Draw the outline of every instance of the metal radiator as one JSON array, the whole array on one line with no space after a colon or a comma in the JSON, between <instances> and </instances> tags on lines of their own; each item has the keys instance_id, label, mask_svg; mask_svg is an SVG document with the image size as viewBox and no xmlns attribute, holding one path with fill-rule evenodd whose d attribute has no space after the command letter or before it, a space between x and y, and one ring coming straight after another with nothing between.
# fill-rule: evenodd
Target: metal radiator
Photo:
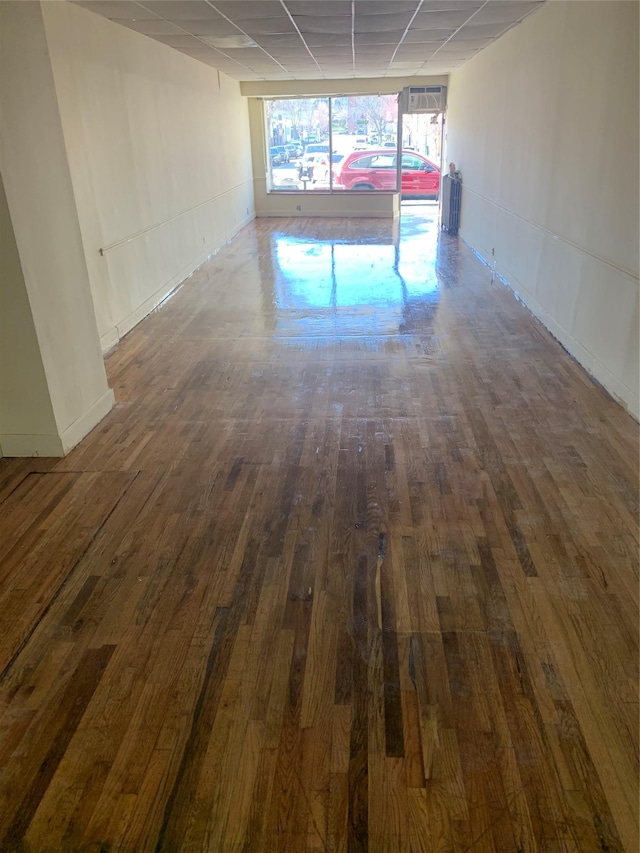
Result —
<instances>
[{"instance_id":1,"label":"metal radiator","mask_svg":"<svg viewBox=\"0 0 640 853\"><path fill-rule=\"evenodd\" d=\"M442 180L442 203L441 226L442 230L449 234L457 234L459 229L461 200L461 193L462 181L460 177L445 175Z\"/></svg>"}]
</instances>

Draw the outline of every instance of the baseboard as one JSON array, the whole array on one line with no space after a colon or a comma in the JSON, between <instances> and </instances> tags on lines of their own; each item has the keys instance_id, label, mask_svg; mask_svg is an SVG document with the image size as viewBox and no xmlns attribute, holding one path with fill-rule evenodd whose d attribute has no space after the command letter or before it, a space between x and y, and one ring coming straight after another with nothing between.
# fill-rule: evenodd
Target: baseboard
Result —
<instances>
[{"instance_id":1,"label":"baseboard","mask_svg":"<svg viewBox=\"0 0 640 853\"><path fill-rule=\"evenodd\" d=\"M538 320L566 351L585 371L593 379L603 387L606 392L636 420L640 420L640 401L637 393L623 383L579 341L575 338L548 313L532 294L515 287L506 277L496 272L493 265L485 255L470 243L461 235L464 241L483 264L492 269L496 279L509 289L520 303Z\"/></svg>"},{"instance_id":2,"label":"baseboard","mask_svg":"<svg viewBox=\"0 0 640 853\"><path fill-rule=\"evenodd\" d=\"M399 211L379 212L368 212L358 211L342 210L339 212L317 212L311 211L297 212L282 212L256 211L256 218L293 218L297 217L304 218L349 218L372 219L396 219L400 216Z\"/></svg>"},{"instance_id":3,"label":"baseboard","mask_svg":"<svg viewBox=\"0 0 640 853\"><path fill-rule=\"evenodd\" d=\"M118 343L119 339L117 327L113 327L100 337L100 342L102 353L105 353Z\"/></svg>"},{"instance_id":4,"label":"baseboard","mask_svg":"<svg viewBox=\"0 0 640 853\"><path fill-rule=\"evenodd\" d=\"M229 244L238 233L256 217L255 211L247 216L225 237L225 241L213 249L209 249L198 256L159 288L137 308L100 337L102 353L106 353L112 348L130 331L179 288L183 282L196 272L199 268L209 260L225 245Z\"/></svg>"},{"instance_id":5,"label":"baseboard","mask_svg":"<svg viewBox=\"0 0 640 853\"><path fill-rule=\"evenodd\" d=\"M115 403L114 393L109 387L106 392L78 419L65 430L60 437L62 442L64 453L61 455L65 455L83 439L111 410Z\"/></svg>"},{"instance_id":6,"label":"baseboard","mask_svg":"<svg viewBox=\"0 0 640 853\"><path fill-rule=\"evenodd\" d=\"M65 455L64 447L61 437L57 435L19 434L0 434L0 445L3 457L61 457Z\"/></svg>"}]
</instances>

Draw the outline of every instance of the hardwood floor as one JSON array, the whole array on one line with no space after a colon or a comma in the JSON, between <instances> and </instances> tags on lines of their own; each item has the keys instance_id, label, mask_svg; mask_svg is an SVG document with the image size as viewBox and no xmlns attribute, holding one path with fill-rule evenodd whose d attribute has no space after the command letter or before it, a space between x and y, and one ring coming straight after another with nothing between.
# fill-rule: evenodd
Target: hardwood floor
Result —
<instances>
[{"instance_id":1,"label":"hardwood floor","mask_svg":"<svg viewBox=\"0 0 640 853\"><path fill-rule=\"evenodd\" d=\"M382 220L260 220L247 228L109 354L106 365L118 406L65 460L0 460L0 850L5 851L259 851L396 851L634 853L638 850L638 425L595 384L457 238L438 234L435 223L408 215L400 233Z\"/></svg>"}]
</instances>

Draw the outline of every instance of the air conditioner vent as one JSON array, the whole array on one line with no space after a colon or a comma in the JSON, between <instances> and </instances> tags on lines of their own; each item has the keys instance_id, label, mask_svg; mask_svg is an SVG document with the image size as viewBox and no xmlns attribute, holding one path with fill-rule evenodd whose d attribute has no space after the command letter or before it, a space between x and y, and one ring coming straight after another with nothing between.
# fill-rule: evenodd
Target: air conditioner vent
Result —
<instances>
[{"instance_id":1,"label":"air conditioner vent","mask_svg":"<svg viewBox=\"0 0 640 853\"><path fill-rule=\"evenodd\" d=\"M404 88L402 94L402 111L405 113L428 113L439 112L445 109L446 105L446 86L412 86Z\"/></svg>"}]
</instances>

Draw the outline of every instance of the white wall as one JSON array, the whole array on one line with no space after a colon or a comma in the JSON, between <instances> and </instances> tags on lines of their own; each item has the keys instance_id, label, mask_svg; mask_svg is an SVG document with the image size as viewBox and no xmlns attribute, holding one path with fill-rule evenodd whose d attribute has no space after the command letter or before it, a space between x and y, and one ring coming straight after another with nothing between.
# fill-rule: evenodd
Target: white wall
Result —
<instances>
[{"instance_id":1,"label":"white wall","mask_svg":"<svg viewBox=\"0 0 640 853\"><path fill-rule=\"evenodd\" d=\"M634 2L565 2L554 0L449 77L447 162L454 161L463 174L461 235L489 262L495 250L496 270L584 367L638 417L638 315L639 177L638 4Z\"/></svg>"},{"instance_id":2,"label":"white wall","mask_svg":"<svg viewBox=\"0 0 640 853\"><path fill-rule=\"evenodd\" d=\"M0 7L0 167L7 199L2 232L8 248L8 259L3 258L1 290L3 319L0 329L14 320L20 325L6 333L1 348L3 380L0 386L3 430L0 441L5 456L63 455L100 421L113 405L113 393L108 389L91 292L47 45L40 2L1 2ZM38 399L26 400L29 393Z\"/></svg>"},{"instance_id":3,"label":"white wall","mask_svg":"<svg viewBox=\"0 0 640 853\"><path fill-rule=\"evenodd\" d=\"M17 436L35 435L53 437L57 435L57 428L47 384L45 371L35 329L25 282L2 180L0 175L0 255L2 267L0 294L0 453L8 454Z\"/></svg>"},{"instance_id":4,"label":"white wall","mask_svg":"<svg viewBox=\"0 0 640 853\"><path fill-rule=\"evenodd\" d=\"M241 84L241 91L243 95L251 97L264 97L285 98L291 96L304 96L313 97L335 95L395 94L407 86L442 85L446 86L448 82L448 75L431 75L429 76L417 76L377 78L349 78L306 80L280 80L246 81Z\"/></svg>"},{"instance_id":5,"label":"white wall","mask_svg":"<svg viewBox=\"0 0 640 853\"><path fill-rule=\"evenodd\" d=\"M66 2L43 3L46 31L101 342L105 350L145 316L160 300L253 217L254 211L247 102L240 94L240 85L221 73L162 44Z\"/></svg>"}]
</instances>

